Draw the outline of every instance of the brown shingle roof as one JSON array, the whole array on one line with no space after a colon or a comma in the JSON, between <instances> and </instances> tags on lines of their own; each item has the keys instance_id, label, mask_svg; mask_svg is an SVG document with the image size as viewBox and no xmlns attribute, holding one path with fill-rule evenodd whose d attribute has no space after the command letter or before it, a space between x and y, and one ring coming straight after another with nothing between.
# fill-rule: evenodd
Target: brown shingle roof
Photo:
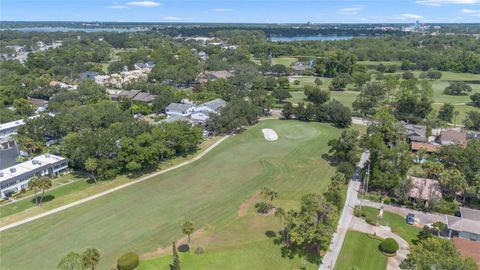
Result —
<instances>
[{"instance_id":1,"label":"brown shingle roof","mask_svg":"<svg viewBox=\"0 0 480 270\"><path fill-rule=\"evenodd\" d=\"M437 145L426 143L412 142L411 145L411 150L417 151L422 149L430 153L437 152L438 150L441 146L439 145Z\"/></svg>"},{"instance_id":2,"label":"brown shingle roof","mask_svg":"<svg viewBox=\"0 0 480 270\"><path fill-rule=\"evenodd\" d=\"M442 131L440 137L442 144L447 142L454 142L458 144L465 144L466 142L466 133L464 132L453 130L449 130L445 131Z\"/></svg>"}]
</instances>

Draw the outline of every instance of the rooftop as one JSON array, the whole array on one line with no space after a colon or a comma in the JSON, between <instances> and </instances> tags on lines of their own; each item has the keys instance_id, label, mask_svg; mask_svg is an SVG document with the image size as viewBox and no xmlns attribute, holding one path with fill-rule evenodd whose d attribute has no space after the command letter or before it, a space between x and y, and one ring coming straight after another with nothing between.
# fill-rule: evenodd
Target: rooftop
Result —
<instances>
[{"instance_id":1,"label":"rooftop","mask_svg":"<svg viewBox=\"0 0 480 270\"><path fill-rule=\"evenodd\" d=\"M33 158L33 159L23 162L7 168L0 171L0 181L4 181L16 176L20 175L41 167L47 164L53 164L59 162L57 161L62 161L66 160L65 158L58 156L50 154L44 154Z\"/></svg>"},{"instance_id":2,"label":"rooftop","mask_svg":"<svg viewBox=\"0 0 480 270\"><path fill-rule=\"evenodd\" d=\"M441 189L438 181L436 180L425 178L420 178L411 176L410 178L412 182L413 187L410 191L409 196L413 198L420 198L423 200L429 200L434 196L441 198L442 196Z\"/></svg>"},{"instance_id":3,"label":"rooftop","mask_svg":"<svg viewBox=\"0 0 480 270\"><path fill-rule=\"evenodd\" d=\"M226 105L226 101L222 100L224 99L217 98L217 99L206 102L199 105L197 106L199 107L204 106L214 111L217 111L220 107L224 107Z\"/></svg>"},{"instance_id":4,"label":"rooftop","mask_svg":"<svg viewBox=\"0 0 480 270\"><path fill-rule=\"evenodd\" d=\"M437 150L442 146L433 144L428 143L412 142L411 145L411 149L415 151L422 150L426 150L424 151L431 153L439 151Z\"/></svg>"},{"instance_id":5,"label":"rooftop","mask_svg":"<svg viewBox=\"0 0 480 270\"><path fill-rule=\"evenodd\" d=\"M455 142L461 144L465 144L466 142L466 133L461 131L451 130L441 131L440 139L442 142L446 141L451 142Z\"/></svg>"},{"instance_id":6,"label":"rooftop","mask_svg":"<svg viewBox=\"0 0 480 270\"><path fill-rule=\"evenodd\" d=\"M193 104L175 103L170 103L166 108L167 111L173 111L182 112L191 108L195 106Z\"/></svg>"}]
</instances>

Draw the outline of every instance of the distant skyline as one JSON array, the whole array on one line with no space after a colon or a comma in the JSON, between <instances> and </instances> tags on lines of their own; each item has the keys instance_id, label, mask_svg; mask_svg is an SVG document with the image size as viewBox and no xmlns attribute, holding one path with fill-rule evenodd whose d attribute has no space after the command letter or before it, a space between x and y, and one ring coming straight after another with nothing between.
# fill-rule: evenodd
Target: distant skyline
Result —
<instances>
[{"instance_id":1,"label":"distant skyline","mask_svg":"<svg viewBox=\"0 0 480 270\"><path fill-rule=\"evenodd\" d=\"M227 1L217 0L160 0L144 1L140 0L128 1L90 0L0 0L0 20L5 21L99 21L122 22L201 22L226 23L304 23L309 21L315 23L410 23L417 21L428 23L480 23L480 0L370 0L364 1L342 0L231 0Z\"/></svg>"}]
</instances>

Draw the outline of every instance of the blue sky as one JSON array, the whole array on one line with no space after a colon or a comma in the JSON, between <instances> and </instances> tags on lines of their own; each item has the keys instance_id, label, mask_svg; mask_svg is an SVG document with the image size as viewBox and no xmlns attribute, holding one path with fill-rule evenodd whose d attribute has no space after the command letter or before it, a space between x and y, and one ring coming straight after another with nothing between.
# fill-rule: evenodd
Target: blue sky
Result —
<instances>
[{"instance_id":1,"label":"blue sky","mask_svg":"<svg viewBox=\"0 0 480 270\"><path fill-rule=\"evenodd\" d=\"M229 0L134 0L130 1L112 0L0 0L0 20L45 21L107 21L130 22L246 22L269 23L293 23L310 21L316 23L373 23L396 22L405 23L414 22L418 19L422 22L480 22L480 0L370 0L364 1L342 0Z\"/></svg>"}]
</instances>

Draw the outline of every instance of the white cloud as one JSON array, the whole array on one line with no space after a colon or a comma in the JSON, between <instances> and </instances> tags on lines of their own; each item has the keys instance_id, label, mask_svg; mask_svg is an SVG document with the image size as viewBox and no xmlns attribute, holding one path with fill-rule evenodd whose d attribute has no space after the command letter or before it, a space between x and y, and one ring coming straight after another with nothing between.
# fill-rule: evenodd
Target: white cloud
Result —
<instances>
[{"instance_id":1,"label":"white cloud","mask_svg":"<svg viewBox=\"0 0 480 270\"><path fill-rule=\"evenodd\" d=\"M337 13L342 14L358 14L359 11L363 10L363 6L356 5L354 6L338 9L337 12Z\"/></svg>"},{"instance_id":2,"label":"white cloud","mask_svg":"<svg viewBox=\"0 0 480 270\"><path fill-rule=\"evenodd\" d=\"M127 7L123 5L110 5L112 6L108 6L108 8L113 9L123 9Z\"/></svg>"},{"instance_id":3,"label":"white cloud","mask_svg":"<svg viewBox=\"0 0 480 270\"><path fill-rule=\"evenodd\" d=\"M480 0L418 0L416 3L424 5L433 6L438 6L450 4L473 4L480 3Z\"/></svg>"},{"instance_id":4,"label":"white cloud","mask_svg":"<svg viewBox=\"0 0 480 270\"><path fill-rule=\"evenodd\" d=\"M462 9L461 12L467 14L480 14L480 10L463 9Z\"/></svg>"},{"instance_id":5,"label":"white cloud","mask_svg":"<svg viewBox=\"0 0 480 270\"><path fill-rule=\"evenodd\" d=\"M154 7L161 6L161 4L157 2L151 1L135 1L131 2L127 2L126 5L130 6L143 7Z\"/></svg>"},{"instance_id":6,"label":"white cloud","mask_svg":"<svg viewBox=\"0 0 480 270\"><path fill-rule=\"evenodd\" d=\"M166 16L162 18L166 20L179 21L184 19L180 17L170 16Z\"/></svg>"},{"instance_id":7,"label":"white cloud","mask_svg":"<svg viewBox=\"0 0 480 270\"><path fill-rule=\"evenodd\" d=\"M228 8L214 8L216 9L212 9L211 11L216 12L229 12L234 11L234 9Z\"/></svg>"},{"instance_id":8,"label":"white cloud","mask_svg":"<svg viewBox=\"0 0 480 270\"><path fill-rule=\"evenodd\" d=\"M404 18L411 19L415 19L417 20L423 18L423 16L415 14L409 14L408 13L400 15Z\"/></svg>"}]
</instances>

